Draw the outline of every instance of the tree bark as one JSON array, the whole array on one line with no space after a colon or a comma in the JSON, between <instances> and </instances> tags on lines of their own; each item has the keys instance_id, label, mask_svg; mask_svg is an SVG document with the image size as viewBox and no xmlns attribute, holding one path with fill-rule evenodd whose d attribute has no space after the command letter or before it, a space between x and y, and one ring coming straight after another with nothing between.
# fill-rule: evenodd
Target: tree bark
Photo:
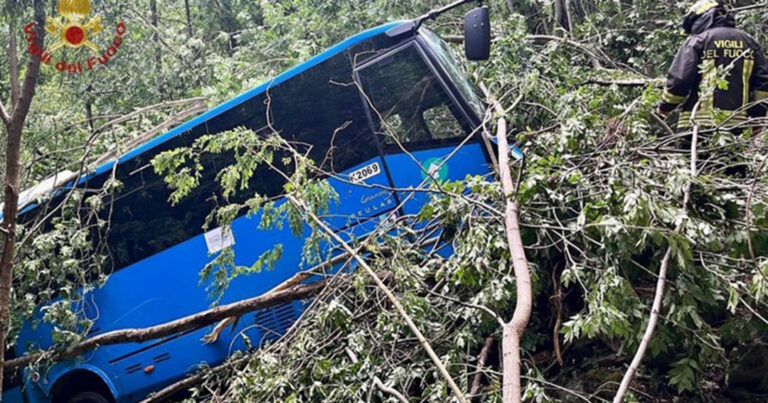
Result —
<instances>
[{"instance_id":1,"label":"tree bark","mask_svg":"<svg viewBox=\"0 0 768 403\"><path fill-rule=\"evenodd\" d=\"M229 48L228 50L230 55L234 54L234 50L237 48L238 44L236 37L238 26L236 17L233 8L231 0L222 0L215 3L219 6L220 13L220 22L222 31L228 33L229 44Z\"/></svg>"},{"instance_id":2,"label":"tree bark","mask_svg":"<svg viewBox=\"0 0 768 403\"><path fill-rule=\"evenodd\" d=\"M18 96L16 100L11 106L10 116L3 116L6 134L6 157L5 166L3 220L0 226L3 236L2 255L0 259L0 354L5 352L7 334L9 330L11 293L16 241L16 232L21 169L19 160L24 125L34 95L40 68L40 58L30 56L28 65L22 86L18 84L19 75L10 74L11 88L18 88ZM44 7L41 0L34 0L34 6L38 46L42 47L45 34L44 26L45 16ZM11 61L17 60L17 51L13 40L9 44L8 54ZM3 370L5 363L3 354L0 357L0 393L2 393Z\"/></svg>"},{"instance_id":3,"label":"tree bark","mask_svg":"<svg viewBox=\"0 0 768 403\"><path fill-rule=\"evenodd\" d=\"M158 391L152 393L139 403L152 403L165 401L173 396L177 393L191 388L201 382L207 374L213 373L214 374L232 367L238 367L242 364L247 363L251 356L245 356L234 361L228 361L218 366L211 368L210 371L201 371L191 376L176 382Z\"/></svg>"},{"instance_id":4,"label":"tree bark","mask_svg":"<svg viewBox=\"0 0 768 403\"><path fill-rule=\"evenodd\" d=\"M510 13L514 13L515 11L514 6L512 2L512 0L506 0L507 7Z\"/></svg>"},{"instance_id":5,"label":"tree bark","mask_svg":"<svg viewBox=\"0 0 768 403\"><path fill-rule=\"evenodd\" d=\"M85 108L86 120L91 134L93 133L95 129L94 125L93 110L93 105L91 101L86 99L85 104Z\"/></svg>"},{"instance_id":6,"label":"tree bark","mask_svg":"<svg viewBox=\"0 0 768 403\"><path fill-rule=\"evenodd\" d=\"M9 43L7 51L11 90L11 105L17 105L20 94L18 75L19 74L18 67L17 42L17 35L18 35L16 22L15 18L11 17L9 23Z\"/></svg>"}]
</instances>

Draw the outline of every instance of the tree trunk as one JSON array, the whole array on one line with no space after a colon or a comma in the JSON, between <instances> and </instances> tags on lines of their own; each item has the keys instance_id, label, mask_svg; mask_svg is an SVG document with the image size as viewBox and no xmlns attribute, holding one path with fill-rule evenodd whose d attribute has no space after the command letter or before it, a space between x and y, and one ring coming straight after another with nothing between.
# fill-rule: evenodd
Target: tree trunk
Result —
<instances>
[{"instance_id":1,"label":"tree trunk","mask_svg":"<svg viewBox=\"0 0 768 403\"><path fill-rule=\"evenodd\" d=\"M34 93L40 67L40 59L31 55L22 87L18 84L19 76L10 74L11 88L18 88L18 99L12 104L10 114L3 112L3 121L6 133L6 157L5 166L3 220L0 229L3 234L2 256L0 258L0 386L3 382L4 354L6 347L6 338L9 330L11 293L14 261L15 242L21 169L19 160L24 125ZM38 45L42 47L45 34L44 26L45 16L44 7L41 0L35 0L34 4L37 36ZM9 46L8 54L11 61L17 60L17 48ZM14 44L12 40L10 45Z\"/></svg>"},{"instance_id":2,"label":"tree trunk","mask_svg":"<svg viewBox=\"0 0 768 403\"><path fill-rule=\"evenodd\" d=\"M3 210L4 220L0 228L4 235L2 251L2 258L0 258L0 351L5 352L6 338L9 328L10 306L16 227L16 217L18 209L18 202L20 175L19 155L21 142L22 128L18 123L13 123L6 126L6 173L4 183L4 206ZM3 358L0 358L0 384L2 384L2 378Z\"/></svg>"},{"instance_id":3,"label":"tree trunk","mask_svg":"<svg viewBox=\"0 0 768 403\"><path fill-rule=\"evenodd\" d=\"M554 0L554 16L556 24L563 28L566 31L570 32L569 18L568 13L568 3L564 0Z\"/></svg>"},{"instance_id":4,"label":"tree trunk","mask_svg":"<svg viewBox=\"0 0 768 403\"><path fill-rule=\"evenodd\" d=\"M236 17L232 9L232 4L231 0L223 0L216 3L220 6L221 18L220 20L222 31L228 33L229 43L229 53L231 56L238 45L236 35L238 30Z\"/></svg>"},{"instance_id":5,"label":"tree trunk","mask_svg":"<svg viewBox=\"0 0 768 403\"><path fill-rule=\"evenodd\" d=\"M94 123L93 112L93 108L91 100L86 100L85 103L85 111L87 123L91 134L94 132L95 128Z\"/></svg>"},{"instance_id":6,"label":"tree trunk","mask_svg":"<svg viewBox=\"0 0 768 403\"><path fill-rule=\"evenodd\" d=\"M189 5L189 0L184 0L185 12L186 24L188 36L190 38L192 38L194 33L193 32L191 13L190 4Z\"/></svg>"},{"instance_id":7,"label":"tree trunk","mask_svg":"<svg viewBox=\"0 0 768 403\"><path fill-rule=\"evenodd\" d=\"M151 23L154 28L154 31L151 37L153 42L155 67L159 70L161 66L162 56L159 41L159 36L158 32L159 28L159 17L157 7L157 0L150 0L149 7L150 5Z\"/></svg>"},{"instance_id":8,"label":"tree trunk","mask_svg":"<svg viewBox=\"0 0 768 403\"><path fill-rule=\"evenodd\" d=\"M487 359L495 340L493 336L487 337L481 350L478 357L477 368L477 372L473 379L472 386L470 390L470 397L473 401L477 401L482 387L483 374L483 370L486 364Z\"/></svg>"}]
</instances>

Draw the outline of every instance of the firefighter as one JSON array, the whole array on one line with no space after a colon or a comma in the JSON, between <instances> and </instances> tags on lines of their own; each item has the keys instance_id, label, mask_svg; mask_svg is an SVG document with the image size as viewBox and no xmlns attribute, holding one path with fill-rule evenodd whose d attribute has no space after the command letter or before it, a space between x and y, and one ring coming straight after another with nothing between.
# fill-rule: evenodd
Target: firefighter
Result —
<instances>
[{"instance_id":1,"label":"firefighter","mask_svg":"<svg viewBox=\"0 0 768 403\"><path fill-rule=\"evenodd\" d=\"M670 68L661 101L658 106L658 112L665 116L682 104L678 129L683 131L691 128L691 120L701 127L709 129L719 127L736 132L747 126L765 125L768 101L768 63L758 42L743 31L736 29L735 20L718 1L704 0L697 2L683 19L683 29L690 35L678 52Z\"/></svg>"}]
</instances>

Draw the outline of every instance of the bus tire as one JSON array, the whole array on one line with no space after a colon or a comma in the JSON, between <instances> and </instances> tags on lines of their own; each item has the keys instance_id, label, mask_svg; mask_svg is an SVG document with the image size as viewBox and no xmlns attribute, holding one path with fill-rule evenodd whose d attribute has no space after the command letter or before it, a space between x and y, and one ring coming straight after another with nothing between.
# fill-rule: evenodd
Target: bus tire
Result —
<instances>
[{"instance_id":1,"label":"bus tire","mask_svg":"<svg viewBox=\"0 0 768 403\"><path fill-rule=\"evenodd\" d=\"M80 392L68 399L67 403L109 403L112 401L98 392L87 391L85 392Z\"/></svg>"}]
</instances>

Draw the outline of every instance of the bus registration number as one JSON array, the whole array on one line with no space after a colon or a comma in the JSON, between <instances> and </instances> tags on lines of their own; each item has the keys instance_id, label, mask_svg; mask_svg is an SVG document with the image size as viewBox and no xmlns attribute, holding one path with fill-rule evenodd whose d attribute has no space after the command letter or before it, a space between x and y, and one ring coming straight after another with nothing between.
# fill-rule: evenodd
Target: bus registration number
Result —
<instances>
[{"instance_id":1,"label":"bus registration number","mask_svg":"<svg viewBox=\"0 0 768 403\"><path fill-rule=\"evenodd\" d=\"M353 183L359 183L367 179L375 176L381 173L381 168L377 161L371 164L354 171L349 175L350 179Z\"/></svg>"}]
</instances>

